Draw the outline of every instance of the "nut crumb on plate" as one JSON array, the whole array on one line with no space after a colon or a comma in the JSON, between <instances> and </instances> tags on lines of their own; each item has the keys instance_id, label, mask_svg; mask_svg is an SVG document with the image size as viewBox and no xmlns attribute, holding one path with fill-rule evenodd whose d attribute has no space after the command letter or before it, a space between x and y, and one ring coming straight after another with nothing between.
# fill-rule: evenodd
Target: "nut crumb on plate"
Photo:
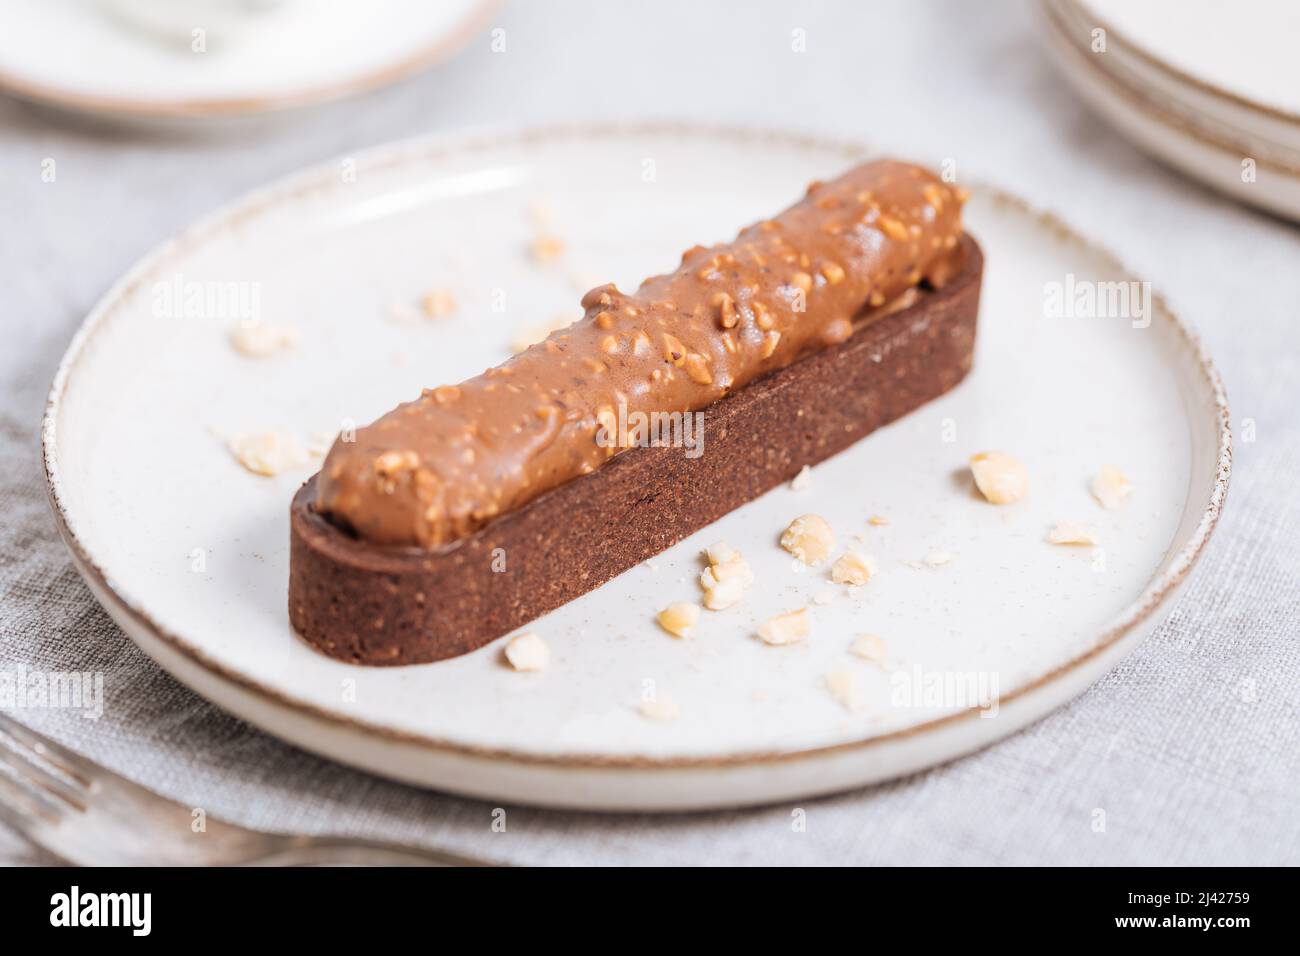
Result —
<instances>
[{"instance_id":1,"label":"nut crumb on plate","mask_svg":"<svg viewBox=\"0 0 1300 956\"><path fill-rule=\"evenodd\" d=\"M706 549L705 554L710 566L701 573L699 582L705 593L704 606L711 610L722 610L735 605L743 596L746 589L753 581L753 570L741 554L724 541L720 541Z\"/></svg>"},{"instance_id":2,"label":"nut crumb on plate","mask_svg":"<svg viewBox=\"0 0 1300 956\"><path fill-rule=\"evenodd\" d=\"M1048 542L1055 545L1093 545L1097 543L1097 539L1091 530L1082 527L1070 521L1061 521L1056 524L1048 534Z\"/></svg>"},{"instance_id":3,"label":"nut crumb on plate","mask_svg":"<svg viewBox=\"0 0 1300 956\"><path fill-rule=\"evenodd\" d=\"M457 309L457 303L453 294L448 289L435 289L430 291L422 298L422 306L425 316L432 318L441 318L453 314Z\"/></svg>"},{"instance_id":4,"label":"nut crumb on plate","mask_svg":"<svg viewBox=\"0 0 1300 956\"><path fill-rule=\"evenodd\" d=\"M873 526L884 526L889 524L889 519L883 516L877 515L873 515L868 518L868 523Z\"/></svg>"},{"instance_id":5,"label":"nut crumb on plate","mask_svg":"<svg viewBox=\"0 0 1300 956\"><path fill-rule=\"evenodd\" d=\"M1019 501L1026 495L1028 488L1027 470L1020 461L1002 452L992 451L978 453L970 457L970 471L977 487L986 500L995 505L1009 504Z\"/></svg>"},{"instance_id":6,"label":"nut crumb on plate","mask_svg":"<svg viewBox=\"0 0 1300 956\"><path fill-rule=\"evenodd\" d=\"M879 635L864 633L856 636L850 647L850 652L856 656L865 660L877 662L883 661L888 653L885 641Z\"/></svg>"},{"instance_id":7,"label":"nut crumb on plate","mask_svg":"<svg viewBox=\"0 0 1300 956\"><path fill-rule=\"evenodd\" d=\"M824 606L833 602L837 593L831 590L823 590L816 593L813 598L813 603L817 605Z\"/></svg>"},{"instance_id":8,"label":"nut crumb on plate","mask_svg":"<svg viewBox=\"0 0 1300 956\"><path fill-rule=\"evenodd\" d=\"M676 602L661 610L657 616L657 621L664 630L676 637L683 638L689 637L692 629L697 622L700 614L700 607L694 603L686 602Z\"/></svg>"},{"instance_id":9,"label":"nut crumb on plate","mask_svg":"<svg viewBox=\"0 0 1300 956\"><path fill-rule=\"evenodd\" d=\"M533 239L530 247L533 258L540 263L548 263L557 259L563 254L565 247L563 241L557 237L544 232L539 232Z\"/></svg>"},{"instance_id":10,"label":"nut crumb on plate","mask_svg":"<svg viewBox=\"0 0 1300 956\"><path fill-rule=\"evenodd\" d=\"M537 633L528 632L512 638L505 647L504 655L515 671L531 672L544 670L550 663L550 648Z\"/></svg>"},{"instance_id":11,"label":"nut crumb on plate","mask_svg":"<svg viewBox=\"0 0 1300 956\"><path fill-rule=\"evenodd\" d=\"M775 646L787 645L799 642L811 632L811 622L807 608L803 608L773 617L764 622L758 629L758 636L767 644Z\"/></svg>"},{"instance_id":12,"label":"nut crumb on plate","mask_svg":"<svg viewBox=\"0 0 1300 956\"><path fill-rule=\"evenodd\" d=\"M242 323L231 331L231 343L235 350L246 357L255 358L267 357L281 350L290 348L299 341L299 330L287 326L271 325L257 322L246 324Z\"/></svg>"},{"instance_id":13,"label":"nut crumb on plate","mask_svg":"<svg viewBox=\"0 0 1300 956\"><path fill-rule=\"evenodd\" d=\"M841 556L832 566L831 577L833 582L855 587L865 585L875 572L876 566L874 560L859 551L850 551Z\"/></svg>"},{"instance_id":14,"label":"nut crumb on plate","mask_svg":"<svg viewBox=\"0 0 1300 956\"><path fill-rule=\"evenodd\" d=\"M273 477L284 471L302 466L307 462L308 454L294 437L278 431L267 431L254 433L237 433L228 440L228 448L243 467L254 474Z\"/></svg>"},{"instance_id":15,"label":"nut crumb on plate","mask_svg":"<svg viewBox=\"0 0 1300 956\"><path fill-rule=\"evenodd\" d=\"M835 547L835 536L830 526L822 516L814 514L806 514L795 519L781 536L780 545L797 559L808 565L815 565L824 562Z\"/></svg>"},{"instance_id":16,"label":"nut crumb on plate","mask_svg":"<svg viewBox=\"0 0 1300 956\"><path fill-rule=\"evenodd\" d=\"M834 698L848 711L857 712L863 709L866 704L859 686L858 674L850 669L841 667L833 670L826 675L825 682L828 689Z\"/></svg>"},{"instance_id":17,"label":"nut crumb on plate","mask_svg":"<svg viewBox=\"0 0 1300 956\"><path fill-rule=\"evenodd\" d=\"M640 714L649 719L660 721L672 721L679 715L679 709L674 699L666 695L656 695L656 696L642 700L639 707Z\"/></svg>"},{"instance_id":18,"label":"nut crumb on plate","mask_svg":"<svg viewBox=\"0 0 1300 956\"><path fill-rule=\"evenodd\" d=\"M1116 465L1105 464L1091 482L1091 493L1100 505L1109 510L1118 507L1132 494L1133 484Z\"/></svg>"}]
</instances>

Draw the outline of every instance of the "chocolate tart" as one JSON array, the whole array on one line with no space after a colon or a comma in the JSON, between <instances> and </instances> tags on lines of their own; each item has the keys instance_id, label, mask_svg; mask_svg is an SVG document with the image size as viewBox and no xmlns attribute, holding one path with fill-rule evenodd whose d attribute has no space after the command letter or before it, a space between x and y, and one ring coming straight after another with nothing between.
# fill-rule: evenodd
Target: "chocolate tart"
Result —
<instances>
[{"instance_id":1,"label":"chocolate tart","mask_svg":"<svg viewBox=\"0 0 1300 956\"><path fill-rule=\"evenodd\" d=\"M473 651L595 588L792 477L804 466L818 463L957 385L971 368L983 262L977 242L963 234L959 269L940 290L921 289L912 305L870 321L845 340L759 378L705 408L705 454L691 459L674 447L636 447L624 451L593 472L563 483L467 536L435 549L373 545L332 522L317 510L317 477L306 482L292 500L289 609L292 626L310 644L334 658L367 665L404 665L433 662Z\"/></svg>"}]
</instances>

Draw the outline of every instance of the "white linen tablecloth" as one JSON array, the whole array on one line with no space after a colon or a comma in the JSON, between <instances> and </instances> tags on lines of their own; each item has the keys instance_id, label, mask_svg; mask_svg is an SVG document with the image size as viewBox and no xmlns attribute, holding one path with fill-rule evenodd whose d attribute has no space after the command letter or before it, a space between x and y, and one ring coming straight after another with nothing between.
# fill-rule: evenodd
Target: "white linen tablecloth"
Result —
<instances>
[{"instance_id":1,"label":"white linen tablecloth","mask_svg":"<svg viewBox=\"0 0 1300 956\"><path fill-rule=\"evenodd\" d=\"M533 864L1061 864L1300 863L1300 423L1300 230L1216 196L1151 162L1087 111L1065 87L1034 39L1030 9L1019 2L985 3L661 3L515 2L497 12L507 51L493 53L486 33L447 65L377 94L247 127L196 133L127 132L79 122L3 98L0 109L0 669L104 670L108 708L98 723L58 710L24 710L18 718L158 791L237 822L288 831L335 831L416 842ZM106 616L73 570L48 512L39 463L39 422L50 377L76 326L113 279L152 246L219 204L298 167L395 138L479 124L507 125L623 118L673 118L766 125L856 139L921 161L956 156L963 176L990 180L1056 212L1111 247L1201 332L1225 379L1236 421L1254 419L1255 441L1237 441L1232 491L1216 537L1168 621L1123 664L1076 701L1010 739L956 763L886 785L806 804L807 830L793 832L789 807L675 816L606 816L510 808L506 833L492 831L492 805L392 784L303 753L219 711L160 671ZM46 859L0 828L0 863ZM41 181L45 157L57 159L57 182ZM1093 808L1106 810L1106 832L1092 832ZM790 50L795 28L806 30L806 53Z\"/></svg>"}]
</instances>

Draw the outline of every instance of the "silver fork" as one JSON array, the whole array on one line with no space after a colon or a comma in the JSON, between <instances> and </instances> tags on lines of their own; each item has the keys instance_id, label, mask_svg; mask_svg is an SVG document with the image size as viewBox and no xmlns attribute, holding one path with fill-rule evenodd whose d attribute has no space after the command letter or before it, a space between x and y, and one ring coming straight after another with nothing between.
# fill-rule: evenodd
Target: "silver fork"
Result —
<instances>
[{"instance_id":1,"label":"silver fork","mask_svg":"<svg viewBox=\"0 0 1300 956\"><path fill-rule=\"evenodd\" d=\"M71 864L92 866L175 865L217 866L238 865L302 866L313 865L478 866L491 864L449 853L344 837L289 835L256 831L207 817L197 829L193 809L161 796L75 753L0 713L0 762L9 772L0 771L0 819L34 844Z\"/></svg>"}]
</instances>

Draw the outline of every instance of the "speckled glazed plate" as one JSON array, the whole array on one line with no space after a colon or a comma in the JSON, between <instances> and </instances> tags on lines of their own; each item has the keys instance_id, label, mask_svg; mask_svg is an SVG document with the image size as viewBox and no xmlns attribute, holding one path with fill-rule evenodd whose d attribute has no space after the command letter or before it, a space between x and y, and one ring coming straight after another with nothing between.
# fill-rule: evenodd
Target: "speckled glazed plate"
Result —
<instances>
[{"instance_id":1,"label":"speckled glazed plate","mask_svg":"<svg viewBox=\"0 0 1300 956\"><path fill-rule=\"evenodd\" d=\"M798 197L808 179L830 176L865 155L857 148L774 134L659 126L481 134L407 142L304 172L233 204L148 256L110 291L78 331L53 384L43 437L52 504L77 566L115 620L161 665L219 705L300 746L403 781L505 801L614 810L704 808L812 796L886 779L962 755L1015 731L1080 693L1156 627L1209 538L1226 492L1230 460L1227 402L1198 342L1147 287L1135 286L1126 310L1116 295L1130 277L1106 253L1012 198L975 187L967 221L987 255L976 365L961 387L814 469L805 489L778 488L661 555L533 624L553 650L546 672L518 674L502 663L502 641L455 660L399 669L365 669L323 657L293 635L286 617L289 500L312 463L267 479L242 469L221 436L276 428L300 439L374 417L428 385L454 381L503 360L521 329L575 314L582 287L609 279L631 288L645 275L672 268L684 246L721 239ZM748 556L759 582L737 608L706 615L692 640L673 640L653 623L665 602L698 599L699 552L724 538ZM846 544L857 534L879 566L871 583L852 596L818 571L798 571L776 541L791 518L812 510L826 517ZM1021 504L997 508L976 497L963 469L970 453L996 447L1026 462L1032 490ZM230 331L253 309L262 322L295 327L298 342L272 357L251 360L230 348ZM814 632L802 646L768 647L752 636L767 616L808 604ZM1121 466L1136 488L1122 508L1104 511L1089 495L1089 481L1105 462ZM1059 520L1092 527L1097 547L1052 547L1044 538ZM410 307L435 288L453 294L458 310L434 320ZM884 660L862 660L848 650L862 632L884 639ZM533 249L539 230L564 242L560 256L540 262ZM673 700L676 719L648 719L642 702Z\"/></svg>"},{"instance_id":2,"label":"speckled glazed plate","mask_svg":"<svg viewBox=\"0 0 1300 956\"><path fill-rule=\"evenodd\" d=\"M369 0L365 3L317 3L312 0L6 0L0 37L0 90L63 109L119 119L178 122L247 115L320 103L394 82L451 55L487 24L496 0Z\"/></svg>"}]
</instances>

